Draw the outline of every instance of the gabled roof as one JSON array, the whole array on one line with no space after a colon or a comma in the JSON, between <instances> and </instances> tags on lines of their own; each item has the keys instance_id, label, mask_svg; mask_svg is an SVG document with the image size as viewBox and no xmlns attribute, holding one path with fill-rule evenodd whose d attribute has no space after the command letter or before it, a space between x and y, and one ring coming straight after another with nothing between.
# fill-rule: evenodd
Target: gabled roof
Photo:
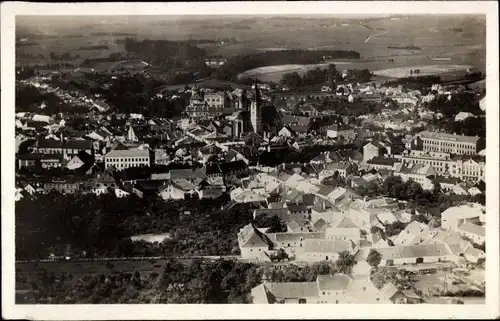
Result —
<instances>
[{"instance_id":1,"label":"gabled roof","mask_svg":"<svg viewBox=\"0 0 500 321\"><path fill-rule=\"evenodd\" d=\"M222 171L218 163L208 163L203 166L203 172L207 175L219 174L223 172Z\"/></svg>"},{"instance_id":2,"label":"gabled roof","mask_svg":"<svg viewBox=\"0 0 500 321\"><path fill-rule=\"evenodd\" d=\"M323 232L326 226L327 226L327 222L322 218L319 218L313 225L314 228L318 231Z\"/></svg>"},{"instance_id":3,"label":"gabled roof","mask_svg":"<svg viewBox=\"0 0 500 321\"><path fill-rule=\"evenodd\" d=\"M303 204L292 203L288 203L286 204L288 209L291 213L296 212L302 212L307 211L307 206Z\"/></svg>"},{"instance_id":4,"label":"gabled roof","mask_svg":"<svg viewBox=\"0 0 500 321\"><path fill-rule=\"evenodd\" d=\"M352 221L351 219L346 216L344 217L343 217L339 224L338 223L337 228L351 229L352 228L358 228Z\"/></svg>"},{"instance_id":5,"label":"gabled roof","mask_svg":"<svg viewBox=\"0 0 500 321\"><path fill-rule=\"evenodd\" d=\"M304 252L317 253L339 253L343 251L349 251L349 252L353 250L353 243L349 241L343 240L304 240Z\"/></svg>"},{"instance_id":6,"label":"gabled roof","mask_svg":"<svg viewBox=\"0 0 500 321\"><path fill-rule=\"evenodd\" d=\"M316 282L285 282L281 283L267 283L263 285L269 293L276 299L272 301L280 299L296 299L312 297L319 297L318 288Z\"/></svg>"},{"instance_id":7,"label":"gabled roof","mask_svg":"<svg viewBox=\"0 0 500 321\"><path fill-rule=\"evenodd\" d=\"M325 196L327 196L336 189L332 188L334 187L325 186L321 188L318 192L318 194Z\"/></svg>"},{"instance_id":8,"label":"gabled roof","mask_svg":"<svg viewBox=\"0 0 500 321\"><path fill-rule=\"evenodd\" d=\"M347 289L351 281L351 279L349 276L341 274L336 274L334 275L317 275L317 281L318 287L320 291L342 291Z\"/></svg>"},{"instance_id":9,"label":"gabled roof","mask_svg":"<svg viewBox=\"0 0 500 321\"><path fill-rule=\"evenodd\" d=\"M263 233L253 226L253 224L247 224L238 234L238 240L241 247L265 247L273 245L272 241Z\"/></svg>"},{"instance_id":10,"label":"gabled roof","mask_svg":"<svg viewBox=\"0 0 500 321\"><path fill-rule=\"evenodd\" d=\"M384 285L380 291L380 296L388 300L390 300L396 294L399 292L400 292L393 283L389 282Z\"/></svg>"},{"instance_id":11,"label":"gabled roof","mask_svg":"<svg viewBox=\"0 0 500 321\"><path fill-rule=\"evenodd\" d=\"M367 161L368 164L376 165L393 166L397 161L396 159L392 158L377 156Z\"/></svg>"},{"instance_id":12,"label":"gabled roof","mask_svg":"<svg viewBox=\"0 0 500 321\"><path fill-rule=\"evenodd\" d=\"M484 237L485 235L485 228L482 226L481 226L467 222L460 224L458 227L460 230L473 234Z\"/></svg>"}]
</instances>

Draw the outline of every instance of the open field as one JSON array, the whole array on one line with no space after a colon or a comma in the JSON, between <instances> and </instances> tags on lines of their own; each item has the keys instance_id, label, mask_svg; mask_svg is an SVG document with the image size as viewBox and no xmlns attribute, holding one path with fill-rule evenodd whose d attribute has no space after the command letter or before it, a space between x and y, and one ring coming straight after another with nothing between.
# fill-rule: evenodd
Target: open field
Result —
<instances>
[{"instance_id":1,"label":"open field","mask_svg":"<svg viewBox=\"0 0 500 321\"><path fill-rule=\"evenodd\" d=\"M86 59L104 58L114 53L125 53L124 45L114 43L117 37L109 36L98 36L80 37L76 36L73 38L68 37L51 39L37 38L30 39L34 45L26 46L18 46L16 49L16 62L26 64L36 64L59 63L63 61L49 59L50 53L61 54L68 52L73 56L79 55L80 57L71 61L64 61L75 64L79 64ZM99 45L107 45L109 49L96 49L88 50L87 48L91 46L97 46ZM33 59L24 55L34 55ZM39 54L45 56L45 58L38 58Z\"/></svg>"},{"instance_id":2,"label":"open field","mask_svg":"<svg viewBox=\"0 0 500 321\"><path fill-rule=\"evenodd\" d=\"M418 66L413 66L392 68L373 71L374 75L378 75L393 78L400 78L413 76L409 71L417 69L420 71L418 76L422 76L435 75L459 71L462 71L473 68L472 66L464 65L426 65L420 66L416 65Z\"/></svg>"},{"instance_id":3,"label":"open field","mask_svg":"<svg viewBox=\"0 0 500 321\"><path fill-rule=\"evenodd\" d=\"M128 272L132 273L137 271L144 275L147 275L151 272L161 273L165 262L165 260L150 261L146 260L131 260L127 261L93 261L76 262L68 261L59 262L27 263L16 263L16 275L28 277L28 281L37 278L37 270L46 269L48 273L52 273L56 274L64 272L73 274L74 275L90 275L98 273L113 273ZM112 265L106 263L110 262Z\"/></svg>"},{"instance_id":4,"label":"open field","mask_svg":"<svg viewBox=\"0 0 500 321\"><path fill-rule=\"evenodd\" d=\"M237 43L224 44L216 43L198 44L211 55L222 55L227 58L235 55L261 52L265 50L291 49L295 48L353 50L359 52L363 59L375 59L379 58L401 60L413 65L423 62L412 61L428 57L446 54L452 58L454 64L471 64L478 63L475 67L484 69L486 41L484 18L473 16L444 17L440 16L412 16L405 20L382 19L367 21L337 17L294 17L266 16L260 17L242 16L238 17L226 16L222 19L218 17L200 16L171 17L167 16L146 17L134 16L125 21L121 20L117 17L87 17L80 19L68 19L60 18L51 20L50 24L39 17L16 17L19 37L26 37L29 41L37 44L20 48L20 52L44 53L70 51L86 58L107 56L112 52L122 52L123 48L112 43L117 37L110 34L116 32L135 34L137 39L160 39L173 40L234 38ZM80 46L107 45L111 49L102 51L85 50L75 52ZM419 46L421 51L405 51L387 48L389 46ZM71 38L71 31L78 27L78 34ZM464 32L453 32L452 28L462 28Z\"/></svg>"},{"instance_id":5,"label":"open field","mask_svg":"<svg viewBox=\"0 0 500 321\"><path fill-rule=\"evenodd\" d=\"M400 56L392 62L389 62L385 59L379 59L368 60L364 59L360 61L336 61L319 64L293 65L266 66L246 71L238 76L241 77L255 77L262 81L268 81L279 82L282 77L285 73L296 72L302 75L309 70L314 69L318 67L323 68L330 63L336 64L337 70L350 69L368 69L372 71L377 70L381 71L390 70L390 72L374 72L376 79L380 79L384 81L401 77L405 77L409 76L409 69L421 69L421 75L425 75L423 72L424 67L431 68L432 74L449 72L450 66L450 61L432 61L428 58L410 57L404 57ZM460 68L455 68L462 72L474 66L470 65L457 65ZM393 71L400 70L399 74ZM432 63L431 66L426 64ZM460 61L452 61L458 63ZM405 70L408 74L404 74Z\"/></svg>"},{"instance_id":6,"label":"open field","mask_svg":"<svg viewBox=\"0 0 500 321\"><path fill-rule=\"evenodd\" d=\"M145 234L132 236L131 239L133 241L144 241L149 243L153 243L157 242L160 243L167 239L171 238L171 236L168 232L163 234Z\"/></svg>"}]
</instances>

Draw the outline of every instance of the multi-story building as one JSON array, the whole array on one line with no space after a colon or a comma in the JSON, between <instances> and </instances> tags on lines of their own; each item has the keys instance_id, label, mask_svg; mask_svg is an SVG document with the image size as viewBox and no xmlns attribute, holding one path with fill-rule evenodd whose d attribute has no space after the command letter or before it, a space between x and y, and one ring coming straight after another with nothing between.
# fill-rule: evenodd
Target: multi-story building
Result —
<instances>
[{"instance_id":1,"label":"multi-story building","mask_svg":"<svg viewBox=\"0 0 500 321\"><path fill-rule=\"evenodd\" d=\"M206 93L204 97L204 101L209 107L214 108L220 109L222 113L223 108L228 108L230 104L230 100L228 95L225 92L221 91L220 92L212 93Z\"/></svg>"},{"instance_id":2,"label":"multi-story building","mask_svg":"<svg viewBox=\"0 0 500 321\"><path fill-rule=\"evenodd\" d=\"M437 176L437 172L432 165L412 164L406 164L398 163L395 167L394 176L400 176L404 182L410 179L415 181L421 185L423 189L428 190L433 189L434 185L429 178L431 176Z\"/></svg>"},{"instance_id":3,"label":"multi-story building","mask_svg":"<svg viewBox=\"0 0 500 321\"><path fill-rule=\"evenodd\" d=\"M385 145L383 142L371 141L364 145L363 148L363 161L367 161L375 157L383 156L383 155L392 153L390 147Z\"/></svg>"},{"instance_id":4,"label":"multi-story building","mask_svg":"<svg viewBox=\"0 0 500 321\"><path fill-rule=\"evenodd\" d=\"M257 304L308 304L306 303L319 304L372 303L391 303L391 301L387 300L382 297L380 292L374 285L369 278L350 277L344 274L337 274L333 275L318 275L316 282L264 282L251 290L252 303Z\"/></svg>"},{"instance_id":5,"label":"multi-story building","mask_svg":"<svg viewBox=\"0 0 500 321\"><path fill-rule=\"evenodd\" d=\"M127 168L136 167L140 167L144 166L149 167L150 165L150 157L149 150L130 149L128 150L115 150L111 151L104 156L105 164L106 169L113 167L118 170L122 170Z\"/></svg>"},{"instance_id":6,"label":"multi-story building","mask_svg":"<svg viewBox=\"0 0 500 321\"><path fill-rule=\"evenodd\" d=\"M356 137L356 131L351 127L334 124L326 129L326 136L330 138L336 138L343 137L345 140L350 141L354 140Z\"/></svg>"},{"instance_id":7,"label":"multi-story building","mask_svg":"<svg viewBox=\"0 0 500 321\"><path fill-rule=\"evenodd\" d=\"M442 132L422 131L415 136L412 143L412 149L420 149L424 151L468 155L474 155L485 147L485 140L477 137L443 133Z\"/></svg>"},{"instance_id":8,"label":"multi-story building","mask_svg":"<svg viewBox=\"0 0 500 321\"><path fill-rule=\"evenodd\" d=\"M86 152L91 155L95 154L94 153L94 145L92 141L83 139L79 140L70 140L66 141L64 138L60 140L52 139L47 139L37 140L33 148L33 152L39 154L65 154L70 157L77 155L82 150Z\"/></svg>"},{"instance_id":9,"label":"multi-story building","mask_svg":"<svg viewBox=\"0 0 500 321\"><path fill-rule=\"evenodd\" d=\"M484 157L476 156L472 157L462 156L458 155L454 156L448 153L410 150L412 151L405 151L401 157L401 162L405 164L412 164L431 165L436 171L440 175L453 177L465 181L476 182L485 180L485 161Z\"/></svg>"}]
</instances>

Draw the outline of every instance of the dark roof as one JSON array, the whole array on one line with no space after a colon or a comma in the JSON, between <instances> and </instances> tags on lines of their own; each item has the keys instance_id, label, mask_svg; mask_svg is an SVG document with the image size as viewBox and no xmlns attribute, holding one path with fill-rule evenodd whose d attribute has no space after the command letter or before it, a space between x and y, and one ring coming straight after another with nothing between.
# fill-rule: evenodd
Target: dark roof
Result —
<instances>
[{"instance_id":1,"label":"dark roof","mask_svg":"<svg viewBox=\"0 0 500 321\"><path fill-rule=\"evenodd\" d=\"M162 181L146 180L142 180L137 182L135 187L139 190L143 192L150 191L158 191L159 189L163 184L163 182Z\"/></svg>"},{"instance_id":2,"label":"dark roof","mask_svg":"<svg viewBox=\"0 0 500 321\"><path fill-rule=\"evenodd\" d=\"M301 134L307 133L308 127L307 125L295 124L297 125L293 124L288 126L292 131L294 133L303 133Z\"/></svg>"},{"instance_id":3,"label":"dark roof","mask_svg":"<svg viewBox=\"0 0 500 321\"><path fill-rule=\"evenodd\" d=\"M289 203L287 203L287 207L288 209L291 213L296 212L302 212L307 211L307 206L303 204Z\"/></svg>"},{"instance_id":4,"label":"dark roof","mask_svg":"<svg viewBox=\"0 0 500 321\"><path fill-rule=\"evenodd\" d=\"M71 140L65 142L63 148L66 149L75 149L82 150L91 149L93 145L93 142L90 140Z\"/></svg>"},{"instance_id":5,"label":"dark roof","mask_svg":"<svg viewBox=\"0 0 500 321\"><path fill-rule=\"evenodd\" d=\"M62 148L62 141L53 139L42 139L38 141L37 147L40 148Z\"/></svg>"},{"instance_id":6,"label":"dark roof","mask_svg":"<svg viewBox=\"0 0 500 321\"><path fill-rule=\"evenodd\" d=\"M325 196L329 195L330 193L334 191L334 188L333 187L325 186L326 187L322 187L318 192L318 194Z\"/></svg>"},{"instance_id":7,"label":"dark roof","mask_svg":"<svg viewBox=\"0 0 500 321\"><path fill-rule=\"evenodd\" d=\"M460 180L459 179L454 177L449 177L439 176L435 178L436 182L441 183L452 184L456 184L460 182Z\"/></svg>"},{"instance_id":8,"label":"dark roof","mask_svg":"<svg viewBox=\"0 0 500 321\"><path fill-rule=\"evenodd\" d=\"M304 194L302 197L302 201L304 205L309 206L310 206L314 205L315 195L313 194Z\"/></svg>"},{"instance_id":9,"label":"dark roof","mask_svg":"<svg viewBox=\"0 0 500 321\"><path fill-rule=\"evenodd\" d=\"M63 159L63 155L59 154L46 154L28 153L24 153L22 154L18 154L17 158L20 160L40 160L44 159L45 160L61 160Z\"/></svg>"},{"instance_id":10,"label":"dark roof","mask_svg":"<svg viewBox=\"0 0 500 321\"><path fill-rule=\"evenodd\" d=\"M218 163L207 163L203 168L204 173L207 175L222 173L222 171Z\"/></svg>"},{"instance_id":11,"label":"dark roof","mask_svg":"<svg viewBox=\"0 0 500 321\"><path fill-rule=\"evenodd\" d=\"M386 157L377 156L375 157L366 162L369 164L380 165L393 166L396 161L394 158L390 158Z\"/></svg>"},{"instance_id":12,"label":"dark roof","mask_svg":"<svg viewBox=\"0 0 500 321\"><path fill-rule=\"evenodd\" d=\"M219 167L224 174L234 171L243 170L249 169L248 168L247 164L243 161L242 160L238 160L238 161L229 162L221 163L220 162Z\"/></svg>"},{"instance_id":13,"label":"dark roof","mask_svg":"<svg viewBox=\"0 0 500 321\"><path fill-rule=\"evenodd\" d=\"M83 150L82 150L78 152L77 157L83 162L87 165L95 163L94 162L94 156L93 156L89 154Z\"/></svg>"},{"instance_id":14,"label":"dark roof","mask_svg":"<svg viewBox=\"0 0 500 321\"><path fill-rule=\"evenodd\" d=\"M341 157L345 159L349 159L361 161L363 159L363 155L359 152L355 150L351 149L343 149L336 152L341 156L339 157Z\"/></svg>"}]
</instances>

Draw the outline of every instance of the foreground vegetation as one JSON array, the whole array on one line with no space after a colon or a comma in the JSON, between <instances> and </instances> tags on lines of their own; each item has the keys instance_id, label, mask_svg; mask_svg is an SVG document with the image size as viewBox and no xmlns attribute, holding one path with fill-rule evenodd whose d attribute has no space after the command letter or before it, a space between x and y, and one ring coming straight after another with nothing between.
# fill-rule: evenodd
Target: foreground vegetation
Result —
<instances>
[{"instance_id":1,"label":"foreground vegetation","mask_svg":"<svg viewBox=\"0 0 500 321\"><path fill-rule=\"evenodd\" d=\"M45 195L39 195L33 199L23 199L16 203L16 258L21 259L46 258L52 253L62 255L69 251L72 256L95 257L104 257L200 255L226 255L239 253L236 238L237 231L253 219L249 209L251 205L238 205L228 209L223 208L228 202L228 196L213 200L164 201L156 196L142 199L132 195L126 198L117 198L112 194L97 196L90 194L64 195L52 192ZM145 242L131 242L130 236L147 233L168 233L173 237L160 244L153 245Z\"/></svg>"},{"instance_id":2,"label":"foreground vegetation","mask_svg":"<svg viewBox=\"0 0 500 321\"><path fill-rule=\"evenodd\" d=\"M86 273L83 269L69 271L55 268L50 270L41 266L32 268L30 272L28 268L20 269L16 275L17 289L24 287L30 290L28 295L33 303L47 304L78 303L110 304L115 303L251 303L250 290L261 283L264 275L267 280L274 282L310 282L315 280L318 275L335 274L335 267L325 262L320 262L303 267L299 267L295 265L283 265L278 269L269 266L221 260L213 262L202 261L198 259L186 260L169 259L163 262L161 268L154 268L159 264L151 263L149 271L118 270L110 264L107 269L100 272ZM26 303L26 299L18 299L16 303ZM68 264L64 263L53 263L52 267L61 264Z\"/></svg>"}]
</instances>

